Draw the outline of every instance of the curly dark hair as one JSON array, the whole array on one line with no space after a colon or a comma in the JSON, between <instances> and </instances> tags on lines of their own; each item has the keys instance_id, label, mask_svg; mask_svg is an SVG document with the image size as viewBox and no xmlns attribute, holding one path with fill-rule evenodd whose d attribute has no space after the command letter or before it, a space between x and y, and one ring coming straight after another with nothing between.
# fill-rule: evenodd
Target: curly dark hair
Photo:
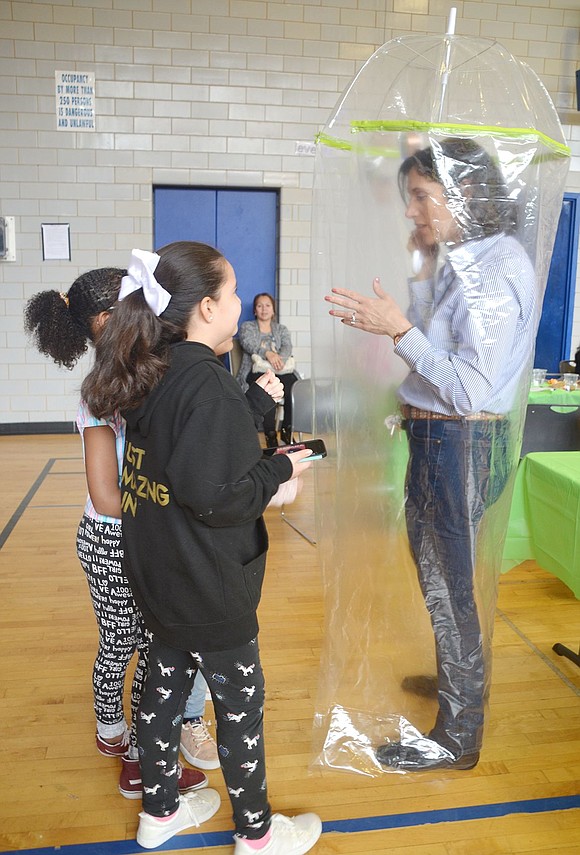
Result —
<instances>
[{"instance_id":1,"label":"curly dark hair","mask_svg":"<svg viewBox=\"0 0 580 855\"><path fill-rule=\"evenodd\" d=\"M461 230L462 241L504 232L512 235L518 227L517 203L511 198L500 168L484 148L471 139L449 137L440 141L434 140L431 146L417 151L405 159L399 168L398 181L402 197L406 200L406 179L412 169L416 170L419 174L439 183L445 188L449 204Z\"/></svg>"},{"instance_id":2,"label":"curly dark hair","mask_svg":"<svg viewBox=\"0 0 580 855\"><path fill-rule=\"evenodd\" d=\"M116 268L101 268L86 272L75 280L66 294L53 290L49 290L38 293L27 302L24 312L24 327L26 332L30 334L37 349L43 354L50 357L58 365L71 369L87 349L88 341L93 341L93 333L91 323L95 317L113 306L117 300L122 278L127 271Z\"/></svg>"},{"instance_id":3,"label":"curly dark hair","mask_svg":"<svg viewBox=\"0 0 580 855\"><path fill-rule=\"evenodd\" d=\"M81 393L91 412L98 418L107 416L117 408L122 411L133 409L147 396L163 377L169 365L171 344L186 339L191 313L206 295L217 299L225 278L226 260L218 250L208 245L191 241L178 241L157 250L160 260L155 270L155 278L171 296L169 304L158 318L147 305L141 289L130 294L118 304L95 345L96 358L93 368L82 384Z\"/></svg>"}]
</instances>

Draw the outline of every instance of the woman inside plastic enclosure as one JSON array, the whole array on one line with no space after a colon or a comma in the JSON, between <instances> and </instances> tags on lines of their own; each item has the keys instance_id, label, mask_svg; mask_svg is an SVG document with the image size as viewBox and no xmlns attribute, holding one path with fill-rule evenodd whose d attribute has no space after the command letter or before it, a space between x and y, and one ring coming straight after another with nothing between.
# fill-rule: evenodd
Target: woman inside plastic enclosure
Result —
<instances>
[{"instance_id":1,"label":"woman inside plastic enclosure","mask_svg":"<svg viewBox=\"0 0 580 855\"><path fill-rule=\"evenodd\" d=\"M434 725L426 736L407 735L379 747L375 754L382 765L400 770L448 768L469 769L477 765L481 745L487 684L486 655L474 591L477 538L484 512L500 497L515 461L510 411L515 406L522 373L528 368L535 330L535 275L530 259L516 238L517 212L495 160L476 141L460 138L437 140L406 158L399 169L399 185L407 206L405 215L415 223L410 241L415 275L410 284L410 305L406 315L375 279L375 298L337 287L326 299L340 307L330 312L350 327L394 338L395 354L405 361L410 371L398 390L402 421L408 440L410 457L406 476L405 513L409 544L435 637L438 709Z\"/></svg>"},{"instance_id":2,"label":"woman inside plastic enclosure","mask_svg":"<svg viewBox=\"0 0 580 855\"><path fill-rule=\"evenodd\" d=\"M243 352L243 358L236 378L244 390L269 368L273 370L284 385L284 413L280 433L283 444L290 444L292 440L292 413L291 388L298 378L294 370L292 354L292 342L287 327L276 321L276 308L274 298L265 292L254 296L253 309L255 320L244 322L239 329L239 339ZM264 417L264 431L267 447L276 447L278 443L275 421L277 409L273 408Z\"/></svg>"}]
</instances>

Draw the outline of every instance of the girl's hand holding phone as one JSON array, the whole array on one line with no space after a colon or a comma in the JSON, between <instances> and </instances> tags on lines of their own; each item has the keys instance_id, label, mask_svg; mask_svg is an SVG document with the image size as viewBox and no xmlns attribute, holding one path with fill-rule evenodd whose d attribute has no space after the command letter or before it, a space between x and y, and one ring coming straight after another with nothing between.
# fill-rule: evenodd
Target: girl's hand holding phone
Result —
<instances>
[{"instance_id":1,"label":"girl's hand holding phone","mask_svg":"<svg viewBox=\"0 0 580 855\"><path fill-rule=\"evenodd\" d=\"M305 471L312 466L312 461L307 460L312 454L312 449L305 449L303 450L297 451L287 455L292 464L293 472L290 480L297 478Z\"/></svg>"},{"instance_id":2,"label":"girl's hand holding phone","mask_svg":"<svg viewBox=\"0 0 580 855\"><path fill-rule=\"evenodd\" d=\"M323 439L314 439L288 445L264 449L262 453L266 456L273 456L281 454L285 454L292 460L296 457L299 461L302 460L310 465L313 461L322 459L326 457L327 453ZM302 472L307 467L302 467ZM307 455L310 451L310 456Z\"/></svg>"}]
</instances>

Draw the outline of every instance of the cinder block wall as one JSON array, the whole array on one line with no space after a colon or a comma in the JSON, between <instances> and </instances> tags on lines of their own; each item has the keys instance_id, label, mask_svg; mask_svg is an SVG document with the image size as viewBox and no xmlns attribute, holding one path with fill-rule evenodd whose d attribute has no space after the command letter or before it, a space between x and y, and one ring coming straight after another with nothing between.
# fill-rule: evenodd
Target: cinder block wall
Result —
<instances>
[{"instance_id":1,"label":"cinder block wall","mask_svg":"<svg viewBox=\"0 0 580 855\"><path fill-rule=\"evenodd\" d=\"M309 320L309 245L313 158L295 155L295 142L313 140L349 79L378 46L395 36L413 32L444 33L450 5L458 7L457 33L498 38L516 57L526 60L540 76L557 106L574 155L567 189L580 193L580 114L575 111L574 71L580 65L578 0L486 0L452 3L445 0L155 0L25 0L0 2L0 215L16 217L16 262L0 263L0 425L73 421L80 382L89 365L87 356L73 372L57 369L28 346L21 327L24 300L42 288L66 289L80 272L101 265L125 266L131 247L152 248L152 185L281 186L280 316L292 333L297 361L306 376L310 373ZM96 132L57 131L54 70L94 72L96 80ZM72 261L42 261L41 230L42 222L71 223ZM573 344L580 342L580 288L577 294Z\"/></svg>"}]
</instances>

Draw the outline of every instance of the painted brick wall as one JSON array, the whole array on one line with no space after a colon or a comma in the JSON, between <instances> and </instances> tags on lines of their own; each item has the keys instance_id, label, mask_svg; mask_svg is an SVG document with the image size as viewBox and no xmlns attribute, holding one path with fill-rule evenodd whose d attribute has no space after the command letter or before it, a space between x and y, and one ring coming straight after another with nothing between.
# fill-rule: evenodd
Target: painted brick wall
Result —
<instances>
[{"instance_id":1,"label":"painted brick wall","mask_svg":"<svg viewBox=\"0 0 580 855\"><path fill-rule=\"evenodd\" d=\"M24 300L42 288L66 289L80 272L99 265L125 266L131 247L152 248L152 185L157 183L281 187L280 316L292 332L298 364L309 376L309 244L313 158L295 155L295 141L311 141L356 70L386 40L411 32L444 32L451 2L445 0L307 0L80 0L0 2L0 214L16 217L17 262L0 264L0 424L73 420L80 382L88 366L88 357L72 372L57 369L28 346L21 327ZM516 56L527 61L541 77L558 109L574 155L567 189L580 193L580 114L575 111L574 72L580 65L578 0L458 0L457 33L497 38ZM56 131L54 70L95 72L97 131L81 133ZM42 261L41 222L70 222L72 261ZM580 292L578 288L573 342L580 342Z\"/></svg>"}]
</instances>

